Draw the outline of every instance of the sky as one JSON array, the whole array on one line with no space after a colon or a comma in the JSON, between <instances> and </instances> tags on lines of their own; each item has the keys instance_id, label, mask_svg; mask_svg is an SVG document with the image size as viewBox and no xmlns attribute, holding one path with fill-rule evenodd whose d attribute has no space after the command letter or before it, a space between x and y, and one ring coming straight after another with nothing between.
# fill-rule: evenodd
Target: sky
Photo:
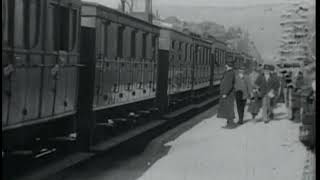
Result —
<instances>
[{"instance_id":1,"label":"sky","mask_svg":"<svg viewBox=\"0 0 320 180\"><path fill-rule=\"evenodd\" d=\"M153 4L154 6L165 5L183 5L202 6L246 6L262 4L281 3L289 2L293 0L153 0ZM110 7L116 8L121 0L85 0L87 1L98 2L101 4L106 5Z\"/></svg>"},{"instance_id":2,"label":"sky","mask_svg":"<svg viewBox=\"0 0 320 180\"><path fill-rule=\"evenodd\" d=\"M268 59L272 60L277 50L279 44L278 40L280 37L280 27L279 23L280 13L275 14L276 13L263 14L262 10L260 14L261 7L256 10L253 8L249 8L249 10L243 12L225 13L223 10L218 12L211 12L203 11L199 12L193 11L190 18L190 13L186 10L188 6L197 6L201 8L204 6L213 7L241 7L268 4L277 4L282 3L286 4L291 2L302 1L307 1L311 4L314 4L315 0L153 0L153 11L159 10L162 17L173 16L179 17L181 19L188 20L193 16L203 20L204 19L218 23L227 27L234 25L240 25L236 23L242 22L240 27L247 28L249 32L252 36L259 51L264 59ZM113 8L117 8L121 0L83 0L86 1L97 2L100 4ZM186 6L186 8L176 8L177 4L179 6ZM262 25L266 31L260 32ZM267 42L264 39L265 37L270 38ZM133 1L144 2L144 0L135 0ZM254 14L254 17L250 17L250 13ZM139 2L139 4L139 11L141 7ZM272 19L274 15L276 19ZM228 23L226 23L226 19L228 19Z\"/></svg>"}]
</instances>

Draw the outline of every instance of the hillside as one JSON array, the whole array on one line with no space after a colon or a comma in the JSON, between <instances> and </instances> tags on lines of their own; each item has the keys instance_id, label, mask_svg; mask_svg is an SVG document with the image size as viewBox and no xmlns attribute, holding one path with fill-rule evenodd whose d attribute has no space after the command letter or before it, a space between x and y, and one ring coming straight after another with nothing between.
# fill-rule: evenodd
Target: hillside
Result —
<instances>
[{"instance_id":1,"label":"hillside","mask_svg":"<svg viewBox=\"0 0 320 180\"><path fill-rule=\"evenodd\" d=\"M264 59L268 61L272 60L276 56L278 52L279 42L281 35L281 30L280 23L281 19L280 16L287 6L286 4L270 4L268 5L260 5L244 7L212 7L190 6L171 6L159 5L153 8L154 10L158 10L160 15L164 18L174 16L184 21L193 22L206 22L215 23L221 25L221 29L227 29L232 26L239 26L244 30L248 30L250 37L249 37L255 44L258 50ZM314 14L314 8L313 12L309 12Z\"/></svg>"}]
</instances>

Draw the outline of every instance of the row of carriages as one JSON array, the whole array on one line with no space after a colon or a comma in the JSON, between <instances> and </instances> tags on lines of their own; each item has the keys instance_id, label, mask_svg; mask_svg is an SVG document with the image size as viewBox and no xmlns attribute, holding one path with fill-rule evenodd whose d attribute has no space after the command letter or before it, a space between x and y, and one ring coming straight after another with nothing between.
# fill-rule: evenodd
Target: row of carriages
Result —
<instances>
[{"instance_id":1,"label":"row of carriages","mask_svg":"<svg viewBox=\"0 0 320 180\"><path fill-rule=\"evenodd\" d=\"M126 118L143 113L149 113L157 110L161 113L176 110L176 104L185 104L192 103L192 98L209 94L213 87L217 86L223 75L226 58L231 58L239 63L252 64L252 57L248 55L232 52L225 43L220 41L211 36L201 36L186 30L180 31L146 22L115 10L98 4L82 2L78 0L2 0L3 37L2 44L2 65L3 69L2 82L2 131L4 143L2 149L14 149L18 146L22 146L39 137L47 139L56 136L66 135L73 132L88 134L93 133L97 123L108 123L110 118Z\"/></svg>"}]
</instances>

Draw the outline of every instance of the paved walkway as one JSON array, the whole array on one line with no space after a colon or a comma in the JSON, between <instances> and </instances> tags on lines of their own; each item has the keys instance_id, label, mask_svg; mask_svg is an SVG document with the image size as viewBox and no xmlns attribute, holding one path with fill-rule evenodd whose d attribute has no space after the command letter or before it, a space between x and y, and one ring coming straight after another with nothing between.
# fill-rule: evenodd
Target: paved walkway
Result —
<instances>
[{"instance_id":1,"label":"paved walkway","mask_svg":"<svg viewBox=\"0 0 320 180\"><path fill-rule=\"evenodd\" d=\"M250 116L247 112L245 117L246 123L232 130L222 128L225 124L225 120L217 118L216 115L203 121L173 141L166 144L170 149L167 155L160 159L147 170L139 180L206 180L301 180L305 171L305 163L310 153L306 149L300 142L298 138L299 132L299 124L287 120L287 114L284 105L281 105L274 111L276 119L267 124L259 121L250 120Z\"/></svg>"},{"instance_id":2,"label":"paved walkway","mask_svg":"<svg viewBox=\"0 0 320 180\"><path fill-rule=\"evenodd\" d=\"M294 123L286 119L287 115L283 106L280 106L275 112L275 119L268 124L250 119L250 115L246 114L245 118L246 123L232 130L221 128L225 125L225 121L216 117L216 106L205 112L200 114L175 128L154 139L141 153L133 155L117 157L113 156L98 159L87 163L83 166L61 173L48 179L53 180L103 180L107 179L114 180L225 180L314 180L314 155L305 148L298 140L298 134L299 124ZM132 150L128 148L128 153Z\"/></svg>"}]
</instances>

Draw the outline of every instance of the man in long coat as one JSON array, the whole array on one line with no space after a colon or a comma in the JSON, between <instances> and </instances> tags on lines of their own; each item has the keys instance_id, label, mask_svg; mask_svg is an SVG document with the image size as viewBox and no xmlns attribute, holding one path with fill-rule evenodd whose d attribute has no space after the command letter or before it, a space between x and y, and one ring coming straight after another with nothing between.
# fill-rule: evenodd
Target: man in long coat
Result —
<instances>
[{"instance_id":1,"label":"man in long coat","mask_svg":"<svg viewBox=\"0 0 320 180\"><path fill-rule=\"evenodd\" d=\"M233 120L234 120L235 116L234 109L234 104L235 100L234 93L235 73L233 69L234 62L231 59L227 59L225 67L226 67L226 71L225 71L222 79L220 85L220 99L219 104L218 113L217 117L220 118L227 119L227 123L226 128L233 128L236 126Z\"/></svg>"},{"instance_id":2,"label":"man in long coat","mask_svg":"<svg viewBox=\"0 0 320 180\"><path fill-rule=\"evenodd\" d=\"M303 88L305 81L304 77L302 72L299 72L297 75L296 79L295 77L294 87L292 93L292 103L291 110L292 114L291 119L294 120L302 120L301 103L301 92Z\"/></svg>"},{"instance_id":3,"label":"man in long coat","mask_svg":"<svg viewBox=\"0 0 320 180\"><path fill-rule=\"evenodd\" d=\"M275 66L271 65L270 64L271 71L271 75L274 82L274 91L275 89L274 95L276 96L270 99L271 111L272 112L275 108L277 104L280 94L279 90L280 88L280 79L278 75L275 70ZM271 119L273 119L273 113L271 113L270 116Z\"/></svg>"},{"instance_id":4,"label":"man in long coat","mask_svg":"<svg viewBox=\"0 0 320 180\"><path fill-rule=\"evenodd\" d=\"M272 69L272 65L265 64L264 67L264 71L257 79L255 83L258 86L260 95L262 97L262 101L263 119L265 123L268 123L270 119L270 117L272 113L271 100L276 96L278 85L277 79L274 78L271 73Z\"/></svg>"}]
</instances>

